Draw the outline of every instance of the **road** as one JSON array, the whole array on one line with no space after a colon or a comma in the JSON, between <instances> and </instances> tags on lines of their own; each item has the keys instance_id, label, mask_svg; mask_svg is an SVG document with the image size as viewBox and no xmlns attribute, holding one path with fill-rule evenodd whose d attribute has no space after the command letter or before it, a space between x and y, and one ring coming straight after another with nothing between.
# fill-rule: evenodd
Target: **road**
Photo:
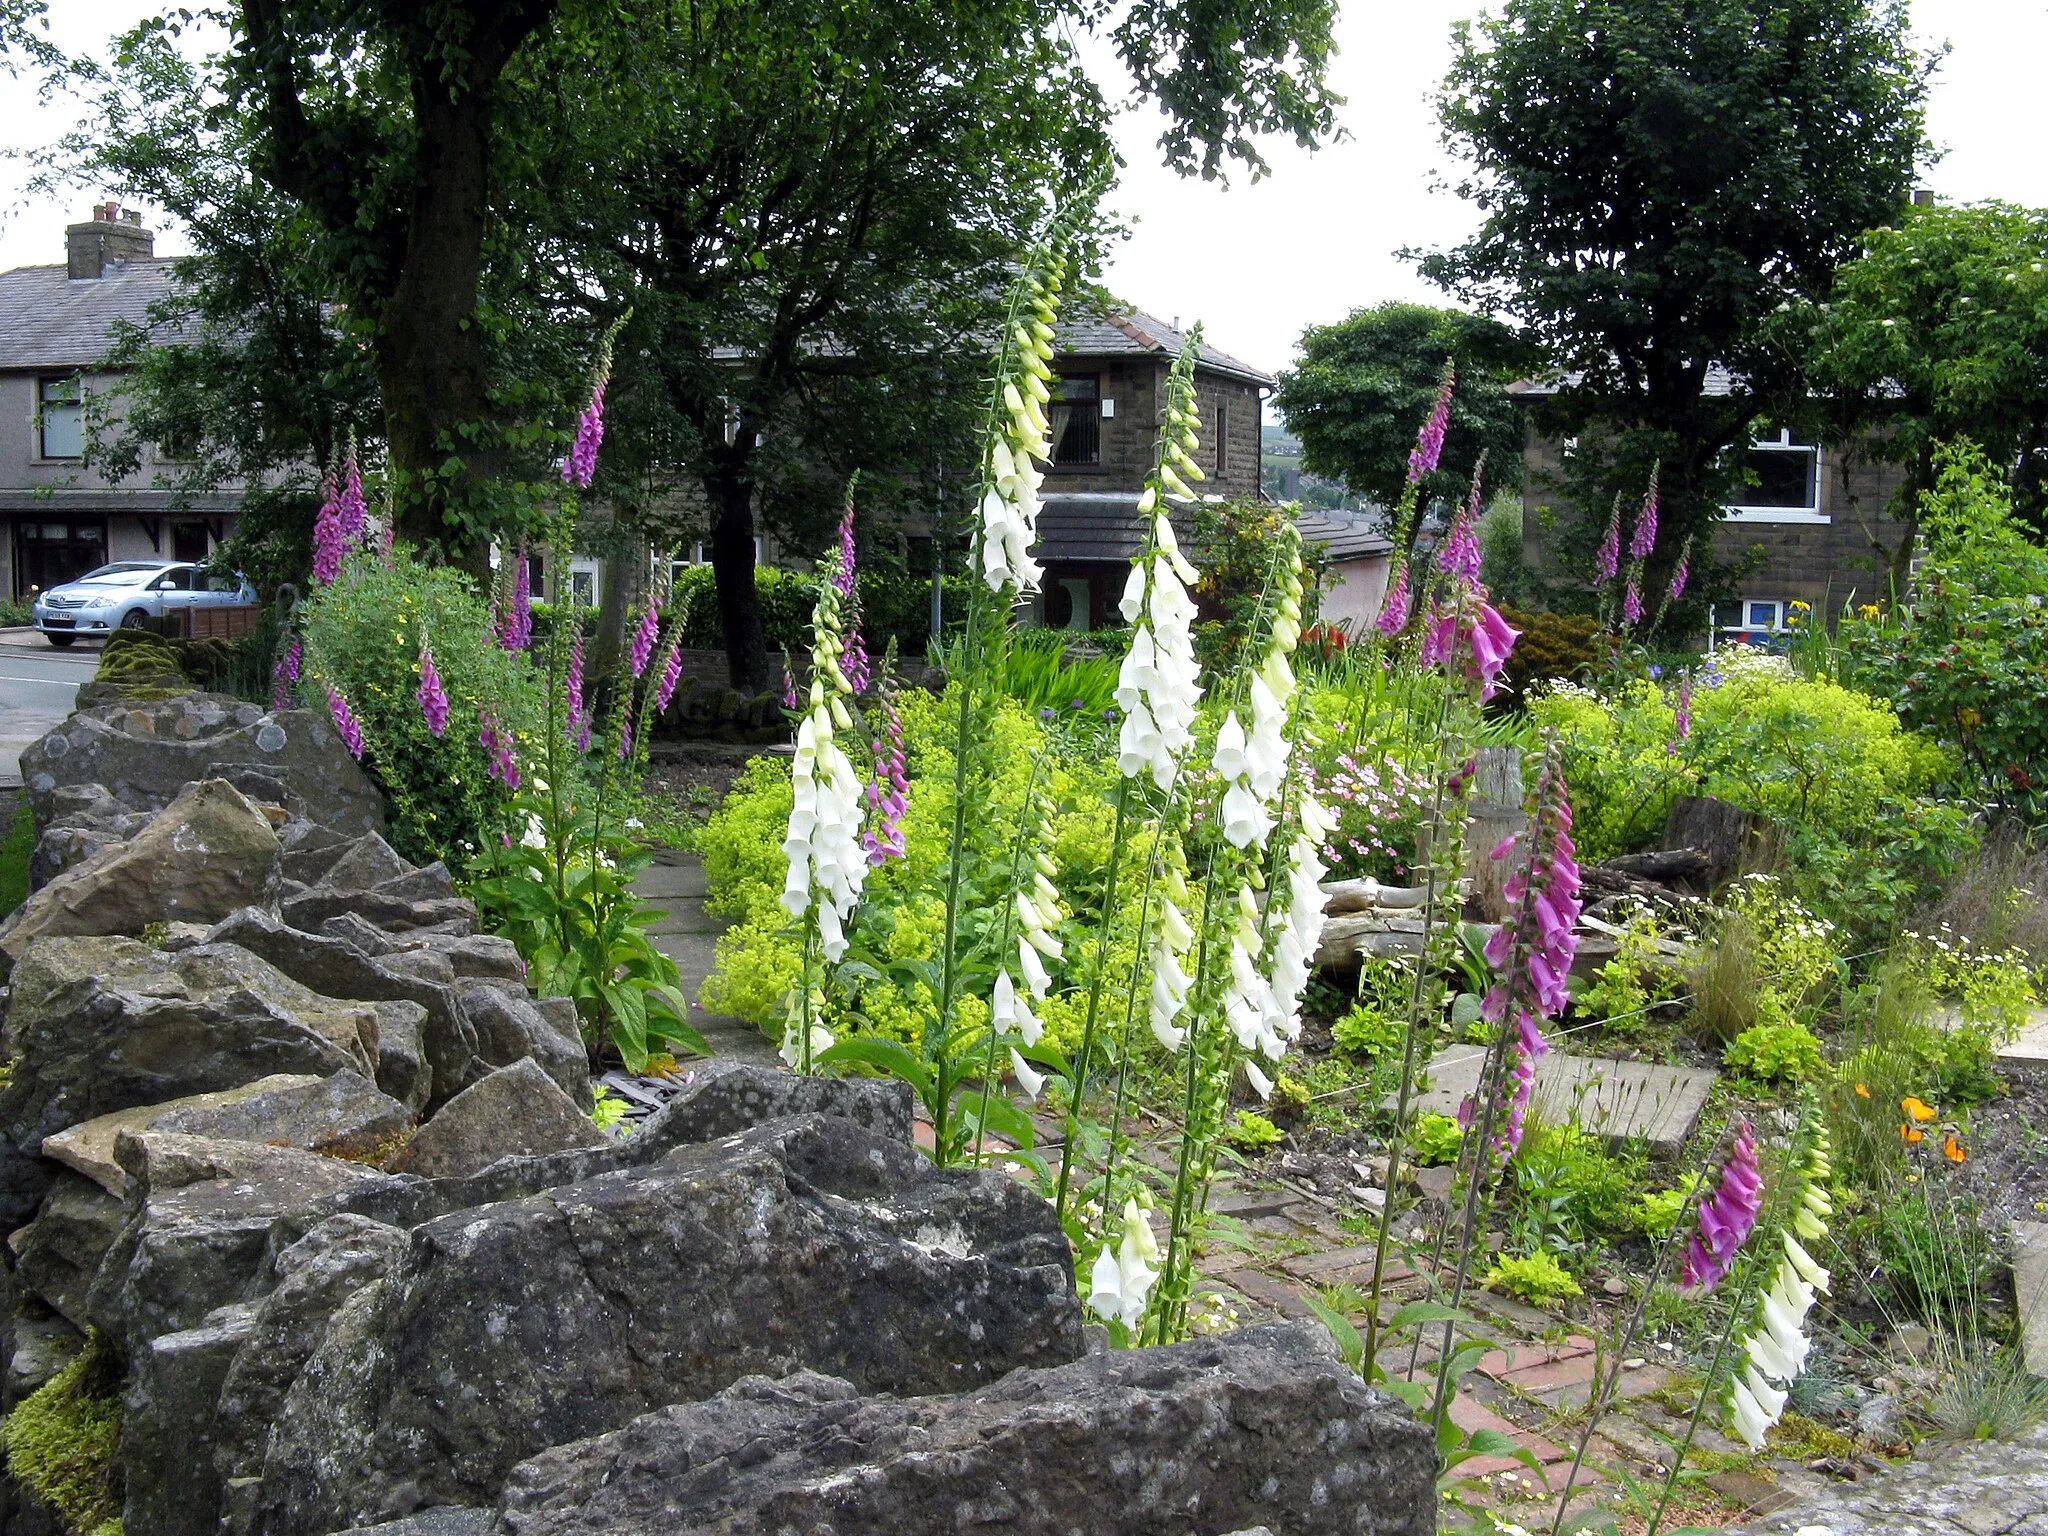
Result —
<instances>
[{"instance_id":1,"label":"road","mask_svg":"<svg viewBox=\"0 0 2048 1536\"><path fill-rule=\"evenodd\" d=\"M32 630L0 628L0 789L20 786L19 751L55 727L71 712L77 688L93 676L99 660L99 647L82 643L60 652Z\"/></svg>"}]
</instances>

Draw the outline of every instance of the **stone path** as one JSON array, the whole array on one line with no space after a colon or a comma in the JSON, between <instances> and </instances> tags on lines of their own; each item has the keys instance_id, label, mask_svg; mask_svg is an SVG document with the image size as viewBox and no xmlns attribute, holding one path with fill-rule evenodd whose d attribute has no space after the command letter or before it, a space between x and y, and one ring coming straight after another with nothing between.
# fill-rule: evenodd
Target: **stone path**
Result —
<instances>
[{"instance_id":1,"label":"stone path","mask_svg":"<svg viewBox=\"0 0 2048 1536\"><path fill-rule=\"evenodd\" d=\"M1692 1133L1717 1074L1707 1069L1673 1067L1644 1062L1574 1056L1554 1049L1538 1063L1535 1113L1550 1123L1568 1120L1611 1141L1642 1139L1654 1153L1677 1154ZM1426 1070L1432 1087L1415 1101L1418 1113L1455 1114L1462 1100L1476 1092L1485 1053L1481 1046L1460 1044L1440 1052Z\"/></svg>"},{"instance_id":2,"label":"stone path","mask_svg":"<svg viewBox=\"0 0 2048 1536\"><path fill-rule=\"evenodd\" d=\"M2013 1274L2024 1342L2026 1368L2033 1374L2048 1377L2048 1223L2014 1222L2011 1229Z\"/></svg>"},{"instance_id":3,"label":"stone path","mask_svg":"<svg viewBox=\"0 0 2048 1536\"><path fill-rule=\"evenodd\" d=\"M718 1056L767 1065L780 1064L774 1047L755 1026L743 1020L706 1012L697 1001L699 990L713 967L716 939L729 924L706 913L704 905L705 879L701 861L695 853L657 849L654 862L635 880L634 891L665 914L647 930L656 948L676 962L682 977L682 991L691 1004L691 1020Z\"/></svg>"},{"instance_id":4,"label":"stone path","mask_svg":"<svg viewBox=\"0 0 2048 1536\"><path fill-rule=\"evenodd\" d=\"M2048 1426L2042 1426L2015 1442L1970 1442L1930 1445L1929 1455L1862 1482L1826 1489L1785 1506L1749 1529L1753 1536L1986 1536L2048 1536Z\"/></svg>"},{"instance_id":5,"label":"stone path","mask_svg":"<svg viewBox=\"0 0 2048 1536\"><path fill-rule=\"evenodd\" d=\"M1998 1060L2034 1063L2048 1062L2048 1009L2035 1009L2030 1012L2029 1020L2015 1040L1999 1048L1996 1054Z\"/></svg>"}]
</instances>

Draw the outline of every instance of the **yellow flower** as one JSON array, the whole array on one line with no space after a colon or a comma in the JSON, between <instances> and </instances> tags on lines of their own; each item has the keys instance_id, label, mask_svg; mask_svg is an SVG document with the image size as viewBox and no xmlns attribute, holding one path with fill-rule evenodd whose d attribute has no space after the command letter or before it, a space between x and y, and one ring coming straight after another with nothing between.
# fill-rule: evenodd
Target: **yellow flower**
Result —
<instances>
[{"instance_id":1,"label":"yellow flower","mask_svg":"<svg viewBox=\"0 0 2048 1536\"><path fill-rule=\"evenodd\" d=\"M1854 1086L1854 1092L1860 1097L1868 1100L1871 1096L1870 1092L1866 1085L1862 1083L1856 1083Z\"/></svg>"},{"instance_id":2,"label":"yellow flower","mask_svg":"<svg viewBox=\"0 0 2048 1536\"><path fill-rule=\"evenodd\" d=\"M1916 1097L1910 1096L1901 1100L1901 1109L1915 1121L1924 1123L1935 1118L1937 1111Z\"/></svg>"},{"instance_id":3,"label":"yellow flower","mask_svg":"<svg viewBox=\"0 0 2048 1536\"><path fill-rule=\"evenodd\" d=\"M1902 1139L1907 1145L1914 1145L1920 1143L1924 1138L1924 1133L1910 1124L1902 1124L1900 1128Z\"/></svg>"},{"instance_id":4,"label":"yellow flower","mask_svg":"<svg viewBox=\"0 0 2048 1536\"><path fill-rule=\"evenodd\" d=\"M1866 603L1857 609L1859 617L1865 620L1876 620L1880 615L1880 608L1875 604Z\"/></svg>"},{"instance_id":5,"label":"yellow flower","mask_svg":"<svg viewBox=\"0 0 2048 1536\"><path fill-rule=\"evenodd\" d=\"M1954 1132L1948 1132L1945 1137L1942 1146L1943 1154L1953 1163L1959 1165L1966 1161L1966 1154Z\"/></svg>"}]
</instances>

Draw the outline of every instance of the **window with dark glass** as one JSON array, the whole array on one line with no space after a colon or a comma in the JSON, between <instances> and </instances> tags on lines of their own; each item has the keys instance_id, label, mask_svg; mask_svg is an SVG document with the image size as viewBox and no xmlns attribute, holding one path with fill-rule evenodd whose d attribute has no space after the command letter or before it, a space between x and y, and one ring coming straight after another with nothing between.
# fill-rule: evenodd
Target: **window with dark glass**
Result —
<instances>
[{"instance_id":1,"label":"window with dark glass","mask_svg":"<svg viewBox=\"0 0 2048 1536\"><path fill-rule=\"evenodd\" d=\"M39 384L40 457L47 459L73 459L82 457L84 441L83 405L78 377L74 375L58 378L43 378Z\"/></svg>"},{"instance_id":2,"label":"window with dark glass","mask_svg":"<svg viewBox=\"0 0 2048 1536\"><path fill-rule=\"evenodd\" d=\"M1220 399L1215 404L1214 432L1215 436L1215 471L1219 479L1228 472L1229 406L1227 401Z\"/></svg>"},{"instance_id":3,"label":"window with dark glass","mask_svg":"<svg viewBox=\"0 0 2048 1536\"><path fill-rule=\"evenodd\" d=\"M1058 466L1096 465L1100 462L1101 410L1099 377L1093 375L1081 376L1063 376L1053 381L1048 413L1052 446L1052 463Z\"/></svg>"},{"instance_id":4,"label":"window with dark glass","mask_svg":"<svg viewBox=\"0 0 2048 1536\"><path fill-rule=\"evenodd\" d=\"M1789 442L1789 433L1781 432L1777 441L1758 442L1746 455L1747 483L1737 491L1738 505L1745 508L1813 511L1818 509L1818 449Z\"/></svg>"}]
</instances>

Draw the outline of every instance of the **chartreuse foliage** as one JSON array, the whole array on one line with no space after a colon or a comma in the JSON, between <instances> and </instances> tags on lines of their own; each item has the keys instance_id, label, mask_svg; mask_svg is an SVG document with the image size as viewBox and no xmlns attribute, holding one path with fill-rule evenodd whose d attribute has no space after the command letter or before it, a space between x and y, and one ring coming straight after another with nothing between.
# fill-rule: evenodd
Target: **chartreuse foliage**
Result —
<instances>
[{"instance_id":1,"label":"chartreuse foliage","mask_svg":"<svg viewBox=\"0 0 2048 1536\"><path fill-rule=\"evenodd\" d=\"M17 1406L0 1425L0 1438L11 1474L61 1517L72 1536L119 1536L123 1485L117 1456L122 1416L122 1372L118 1352L95 1332L77 1358Z\"/></svg>"}]
</instances>

